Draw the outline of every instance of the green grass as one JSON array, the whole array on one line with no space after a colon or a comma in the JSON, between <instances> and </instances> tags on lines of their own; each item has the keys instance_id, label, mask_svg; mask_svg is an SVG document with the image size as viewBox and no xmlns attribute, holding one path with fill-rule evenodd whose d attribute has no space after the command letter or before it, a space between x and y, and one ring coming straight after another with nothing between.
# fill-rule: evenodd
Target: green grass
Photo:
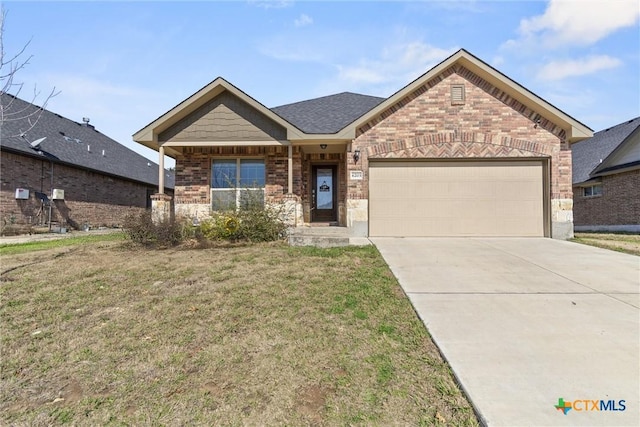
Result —
<instances>
[{"instance_id":1,"label":"green grass","mask_svg":"<svg viewBox=\"0 0 640 427\"><path fill-rule=\"evenodd\" d=\"M64 246L3 256L3 263L12 268L2 276L0 315L2 355L0 362L0 425L478 425L474 413L454 381L453 376L381 256L374 247L352 247L328 249L293 248L280 244L236 245L200 250L173 249L157 251L142 250L116 239L78 242L71 248Z\"/></svg>"},{"instance_id":2,"label":"green grass","mask_svg":"<svg viewBox=\"0 0 640 427\"><path fill-rule=\"evenodd\" d=\"M57 239L37 241L24 243L8 244L0 244L0 256L20 254L35 251L40 251L50 249L75 246L85 244L101 242L120 241L125 240L126 234L119 232L114 233L68 237Z\"/></svg>"},{"instance_id":3,"label":"green grass","mask_svg":"<svg viewBox=\"0 0 640 427\"><path fill-rule=\"evenodd\" d=\"M610 232L604 233L589 232L591 233L575 233L575 237L570 241L615 251L640 256L640 235L637 233L625 233L627 232L613 233Z\"/></svg>"}]
</instances>

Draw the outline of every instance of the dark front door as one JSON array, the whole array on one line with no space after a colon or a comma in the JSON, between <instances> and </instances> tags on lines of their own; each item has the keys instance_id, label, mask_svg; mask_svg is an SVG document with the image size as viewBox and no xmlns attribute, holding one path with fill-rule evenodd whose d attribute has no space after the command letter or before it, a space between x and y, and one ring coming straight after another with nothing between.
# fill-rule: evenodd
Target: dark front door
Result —
<instances>
[{"instance_id":1,"label":"dark front door","mask_svg":"<svg viewBox=\"0 0 640 427\"><path fill-rule=\"evenodd\" d=\"M337 194L336 165L317 165L312 167L312 222L328 222L337 220Z\"/></svg>"}]
</instances>

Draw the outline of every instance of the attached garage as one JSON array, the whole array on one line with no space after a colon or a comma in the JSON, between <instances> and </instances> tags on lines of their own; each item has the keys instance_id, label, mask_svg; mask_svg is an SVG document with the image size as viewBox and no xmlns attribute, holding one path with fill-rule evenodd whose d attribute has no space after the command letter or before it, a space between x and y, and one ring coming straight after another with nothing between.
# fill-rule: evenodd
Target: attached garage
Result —
<instances>
[{"instance_id":1,"label":"attached garage","mask_svg":"<svg viewBox=\"0 0 640 427\"><path fill-rule=\"evenodd\" d=\"M369 235L373 237L390 236L396 237L425 236L548 236L546 198L545 160L471 161L395 161L370 159L369 170Z\"/></svg>"}]
</instances>

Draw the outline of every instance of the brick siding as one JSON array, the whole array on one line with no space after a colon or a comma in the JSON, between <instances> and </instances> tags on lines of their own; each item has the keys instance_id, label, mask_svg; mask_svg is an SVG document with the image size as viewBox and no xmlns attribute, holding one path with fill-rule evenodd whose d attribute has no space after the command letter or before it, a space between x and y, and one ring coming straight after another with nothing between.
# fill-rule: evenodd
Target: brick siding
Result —
<instances>
[{"instance_id":1,"label":"brick siding","mask_svg":"<svg viewBox=\"0 0 640 427\"><path fill-rule=\"evenodd\" d=\"M574 188L574 225L579 226L606 225L640 225L640 170L636 170L602 177L602 194L590 197L584 197L582 188L578 187Z\"/></svg>"},{"instance_id":2,"label":"brick siding","mask_svg":"<svg viewBox=\"0 0 640 427\"><path fill-rule=\"evenodd\" d=\"M348 185L348 199L366 199L368 194L368 158L502 158L523 157L550 158L551 180L551 199L572 198L571 177L571 153L567 144L563 142L564 131L546 119L463 67L452 67L415 90L407 96L358 129L358 135L353 144L353 149L360 149L362 154L357 164L348 156L348 170L362 170L366 179L358 181L350 181ZM463 85L465 89L465 100L463 104L451 102L450 89L452 85Z\"/></svg>"},{"instance_id":3,"label":"brick siding","mask_svg":"<svg viewBox=\"0 0 640 427\"><path fill-rule=\"evenodd\" d=\"M52 221L78 229L85 224L92 226L119 226L127 214L147 209L148 203L148 194L157 191L156 187L142 184L64 165L53 164L53 188L64 189L65 200L54 201L52 208ZM1 175L0 208L3 224L13 223L18 224L37 224L47 219L48 211L42 216L38 216L42 204L35 198L35 190L50 195L51 162L2 151L1 159ZM27 188L30 192L29 200L15 200L15 188Z\"/></svg>"},{"instance_id":4,"label":"brick siding","mask_svg":"<svg viewBox=\"0 0 640 427\"><path fill-rule=\"evenodd\" d=\"M268 201L277 201L283 198L288 191L288 147L264 146L251 146L247 147L185 147L183 155L176 157L175 204L210 204L211 162L213 158L229 157L234 158L263 158L265 162L266 179L265 192ZM298 195L302 194L303 181L302 164L302 156L299 148L294 148L293 155L293 193Z\"/></svg>"}]
</instances>

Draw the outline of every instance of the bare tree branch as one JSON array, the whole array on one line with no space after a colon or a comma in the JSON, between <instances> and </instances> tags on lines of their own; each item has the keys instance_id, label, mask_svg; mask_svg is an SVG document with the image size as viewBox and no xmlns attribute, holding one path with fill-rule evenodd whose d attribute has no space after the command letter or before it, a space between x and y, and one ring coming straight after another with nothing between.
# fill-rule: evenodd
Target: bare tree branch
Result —
<instances>
[{"instance_id":1,"label":"bare tree branch","mask_svg":"<svg viewBox=\"0 0 640 427\"><path fill-rule=\"evenodd\" d=\"M49 92L40 106L36 105L37 98L40 96L40 91L34 86L33 96L28 100L24 100L30 103L26 106L21 108L16 108L14 105L15 98L19 97L24 87L24 83L15 80L17 74L28 65L33 56L23 57L31 41L30 40L15 54L6 59L6 54L4 46L4 41L5 23L7 15L3 4L0 7L0 90L2 94L12 94L12 96L2 96L2 100L0 103L0 128L5 123L9 121L25 121L25 129L20 129L20 135L15 136L23 135L30 131L37 123L51 99L60 93L55 87Z\"/></svg>"}]
</instances>

